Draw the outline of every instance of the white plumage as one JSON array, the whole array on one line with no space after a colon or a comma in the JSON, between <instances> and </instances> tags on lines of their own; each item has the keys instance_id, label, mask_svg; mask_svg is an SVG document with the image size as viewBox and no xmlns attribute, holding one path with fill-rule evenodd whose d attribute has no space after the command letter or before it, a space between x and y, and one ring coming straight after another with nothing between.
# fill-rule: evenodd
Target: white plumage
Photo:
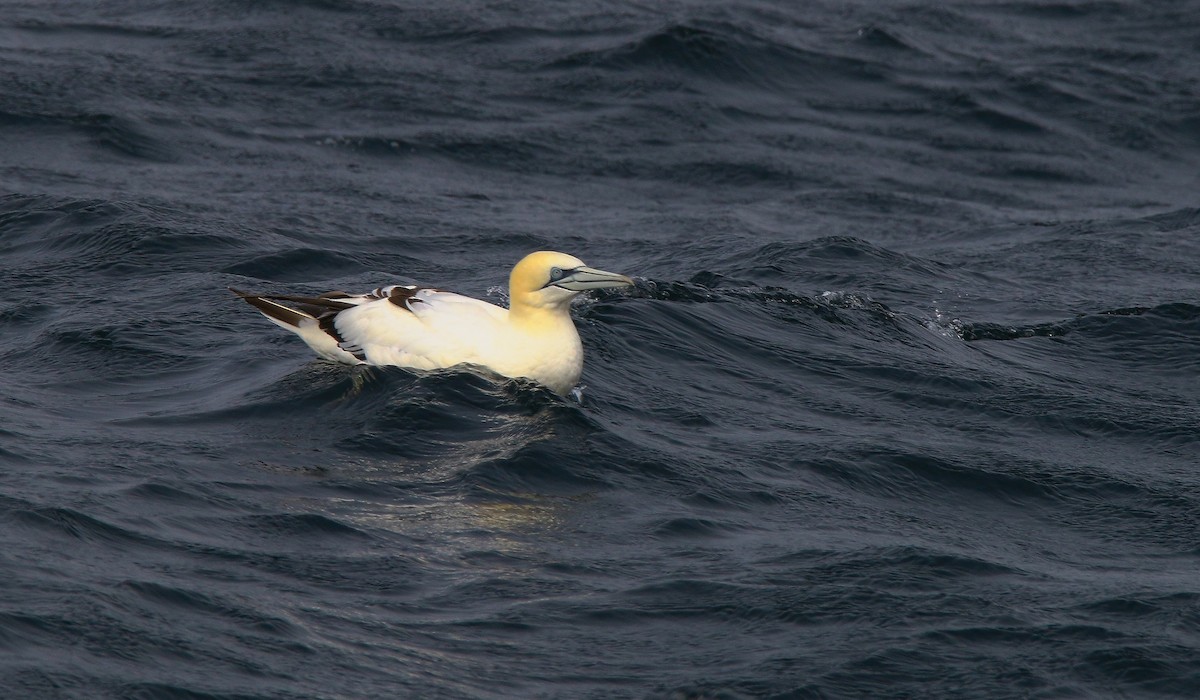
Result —
<instances>
[{"instance_id":1,"label":"white plumage","mask_svg":"<svg viewBox=\"0 0 1200 700\"><path fill-rule=\"evenodd\" d=\"M329 293L314 297L283 295L258 295L232 290L278 325L297 334L322 358L350 364L393 365L418 369L435 369L474 363L505 376L530 378L564 396L579 382L583 358L582 345L569 313L570 300L583 290L633 285L627 276L586 267L580 259L559 252L541 251L526 256L512 270L509 281L510 307L506 309L480 300L432 288L398 285L383 287L366 294Z\"/></svg>"}]
</instances>

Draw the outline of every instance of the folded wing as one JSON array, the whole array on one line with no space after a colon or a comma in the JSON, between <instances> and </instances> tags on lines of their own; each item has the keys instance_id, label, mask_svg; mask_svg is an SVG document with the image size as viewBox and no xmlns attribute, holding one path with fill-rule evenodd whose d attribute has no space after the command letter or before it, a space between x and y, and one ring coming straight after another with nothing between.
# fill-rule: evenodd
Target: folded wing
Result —
<instances>
[{"instance_id":1,"label":"folded wing","mask_svg":"<svg viewBox=\"0 0 1200 700\"><path fill-rule=\"evenodd\" d=\"M506 328L507 311L489 303L436 289L398 286L375 291L381 295L337 311L329 321L339 339L339 348L364 361L374 364L392 364L423 369L443 368L462 363L485 364L489 347Z\"/></svg>"}]
</instances>

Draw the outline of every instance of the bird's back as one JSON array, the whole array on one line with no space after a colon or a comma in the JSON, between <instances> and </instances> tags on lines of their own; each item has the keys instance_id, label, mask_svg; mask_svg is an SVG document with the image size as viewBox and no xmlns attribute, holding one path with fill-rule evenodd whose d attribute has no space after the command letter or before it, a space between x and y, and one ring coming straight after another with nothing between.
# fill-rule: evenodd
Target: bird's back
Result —
<instances>
[{"instance_id":1,"label":"bird's back","mask_svg":"<svg viewBox=\"0 0 1200 700\"><path fill-rule=\"evenodd\" d=\"M508 310L486 302L445 291L418 288L403 299L391 297L358 305L337 314L333 324L343 340L343 347L361 356L369 364L392 364L422 369L444 368L463 363L484 364L488 350L503 342L508 330Z\"/></svg>"}]
</instances>

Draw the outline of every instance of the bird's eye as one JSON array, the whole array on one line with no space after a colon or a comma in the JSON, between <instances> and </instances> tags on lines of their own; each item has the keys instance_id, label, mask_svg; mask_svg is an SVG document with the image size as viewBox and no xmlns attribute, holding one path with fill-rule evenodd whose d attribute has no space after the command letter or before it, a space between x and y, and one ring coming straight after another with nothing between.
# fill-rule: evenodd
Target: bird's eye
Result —
<instances>
[{"instance_id":1,"label":"bird's eye","mask_svg":"<svg viewBox=\"0 0 1200 700\"><path fill-rule=\"evenodd\" d=\"M557 267L553 267L550 272L550 277L553 282L559 280L564 276L564 272L561 268Z\"/></svg>"}]
</instances>

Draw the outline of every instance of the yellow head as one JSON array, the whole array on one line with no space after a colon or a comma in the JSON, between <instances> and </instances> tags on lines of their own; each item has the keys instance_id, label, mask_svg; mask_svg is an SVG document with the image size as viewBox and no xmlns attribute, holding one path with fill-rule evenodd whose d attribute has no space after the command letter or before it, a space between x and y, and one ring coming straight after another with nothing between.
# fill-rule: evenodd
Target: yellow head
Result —
<instances>
[{"instance_id":1,"label":"yellow head","mask_svg":"<svg viewBox=\"0 0 1200 700\"><path fill-rule=\"evenodd\" d=\"M539 251L527 255L512 270L509 283L510 297L510 309L515 312L536 308L565 307L575 295L584 290L634 285L633 281L626 276L588 267L578 258L562 253L550 251Z\"/></svg>"}]
</instances>

